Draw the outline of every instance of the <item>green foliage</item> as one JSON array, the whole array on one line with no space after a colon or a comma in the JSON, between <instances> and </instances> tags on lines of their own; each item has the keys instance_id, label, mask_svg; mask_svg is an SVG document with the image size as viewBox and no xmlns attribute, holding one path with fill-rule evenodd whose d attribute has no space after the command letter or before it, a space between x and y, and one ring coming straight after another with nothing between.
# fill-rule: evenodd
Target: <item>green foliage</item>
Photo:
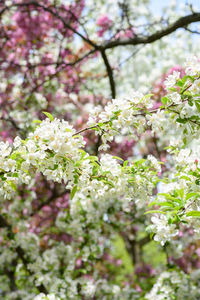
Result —
<instances>
[{"instance_id":1,"label":"green foliage","mask_svg":"<svg viewBox=\"0 0 200 300\"><path fill-rule=\"evenodd\" d=\"M51 121L55 120L54 119L54 117L48 112L44 112L43 110L43 114L47 116L50 120Z\"/></svg>"}]
</instances>

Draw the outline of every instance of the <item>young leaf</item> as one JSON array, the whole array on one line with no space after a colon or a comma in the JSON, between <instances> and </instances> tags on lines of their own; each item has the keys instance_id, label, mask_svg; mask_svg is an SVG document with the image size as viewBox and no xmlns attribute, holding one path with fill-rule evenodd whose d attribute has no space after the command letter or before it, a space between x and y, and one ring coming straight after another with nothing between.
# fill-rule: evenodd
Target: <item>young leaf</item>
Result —
<instances>
[{"instance_id":1,"label":"young leaf","mask_svg":"<svg viewBox=\"0 0 200 300\"><path fill-rule=\"evenodd\" d=\"M199 217L200 217L200 211L191 211L187 213L186 212L186 216Z\"/></svg>"},{"instance_id":2,"label":"young leaf","mask_svg":"<svg viewBox=\"0 0 200 300\"><path fill-rule=\"evenodd\" d=\"M188 193L185 198L186 201L192 197L195 196L195 197L199 196L199 193L197 192L190 192L192 193Z\"/></svg>"},{"instance_id":3,"label":"young leaf","mask_svg":"<svg viewBox=\"0 0 200 300\"><path fill-rule=\"evenodd\" d=\"M161 100L164 105L167 104L168 100L168 98L167 97L163 97Z\"/></svg>"},{"instance_id":4,"label":"young leaf","mask_svg":"<svg viewBox=\"0 0 200 300\"><path fill-rule=\"evenodd\" d=\"M121 161L125 161L123 159L117 156L113 156L113 158Z\"/></svg>"},{"instance_id":5,"label":"young leaf","mask_svg":"<svg viewBox=\"0 0 200 300\"><path fill-rule=\"evenodd\" d=\"M47 116L50 120L51 121L55 120L54 119L54 117L48 112L44 112L43 110L43 114Z\"/></svg>"},{"instance_id":6,"label":"young leaf","mask_svg":"<svg viewBox=\"0 0 200 300\"><path fill-rule=\"evenodd\" d=\"M199 101L195 101L195 105L198 111L199 113L200 111L200 102Z\"/></svg>"},{"instance_id":7,"label":"young leaf","mask_svg":"<svg viewBox=\"0 0 200 300\"><path fill-rule=\"evenodd\" d=\"M75 185L72 189L70 195L70 200L72 200L77 190L77 185Z\"/></svg>"},{"instance_id":8,"label":"young leaf","mask_svg":"<svg viewBox=\"0 0 200 300\"><path fill-rule=\"evenodd\" d=\"M187 119L183 119L179 117L179 118L176 119L176 122L185 124L187 121Z\"/></svg>"},{"instance_id":9,"label":"young leaf","mask_svg":"<svg viewBox=\"0 0 200 300\"><path fill-rule=\"evenodd\" d=\"M158 210L150 210L152 211L148 211L143 214L157 213L166 214L165 212Z\"/></svg>"},{"instance_id":10,"label":"young leaf","mask_svg":"<svg viewBox=\"0 0 200 300\"><path fill-rule=\"evenodd\" d=\"M39 120L33 120L33 123L41 123L43 121Z\"/></svg>"}]
</instances>

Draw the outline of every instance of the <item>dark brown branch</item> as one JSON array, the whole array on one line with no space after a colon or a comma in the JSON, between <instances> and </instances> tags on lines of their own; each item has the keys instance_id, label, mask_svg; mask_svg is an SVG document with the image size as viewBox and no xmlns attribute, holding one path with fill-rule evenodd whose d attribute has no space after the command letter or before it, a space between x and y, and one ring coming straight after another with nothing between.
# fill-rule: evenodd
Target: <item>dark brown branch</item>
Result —
<instances>
[{"instance_id":1,"label":"dark brown branch","mask_svg":"<svg viewBox=\"0 0 200 300\"><path fill-rule=\"evenodd\" d=\"M10 122L16 130L20 131L21 130L13 119L9 117L7 118L0 117L0 120L7 122Z\"/></svg>"},{"instance_id":2,"label":"dark brown branch","mask_svg":"<svg viewBox=\"0 0 200 300\"><path fill-rule=\"evenodd\" d=\"M151 235L148 235L138 241L139 246L142 247L151 241L150 236Z\"/></svg>"},{"instance_id":3,"label":"dark brown branch","mask_svg":"<svg viewBox=\"0 0 200 300\"><path fill-rule=\"evenodd\" d=\"M140 48L136 48L128 57L119 63L119 67L120 67L129 60L133 57L141 50L143 46L140 46Z\"/></svg>"},{"instance_id":4,"label":"dark brown branch","mask_svg":"<svg viewBox=\"0 0 200 300\"><path fill-rule=\"evenodd\" d=\"M103 51L102 49L101 53L105 66L106 66L107 74L109 78L110 87L111 91L111 95L114 100L116 96L116 89L115 84L113 71L112 67L111 67L107 56L104 49Z\"/></svg>"},{"instance_id":5,"label":"dark brown branch","mask_svg":"<svg viewBox=\"0 0 200 300\"><path fill-rule=\"evenodd\" d=\"M97 45L87 37L82 34L75 29L62 17L56 9L53 9L49 6L45 6L35 1L32 1L24 3L16 3L11 6L24 7L34 6L48 12L58 19L63 23L64 27L80 37L84 41L93 47L94 52L100 50L104 63L106 67L110 85L111 90L112 98L116 98L116 91L114 78L113 71L111 67L108 59L105 52L106 49L114 48L120 46L132 45L147 44L152 43L172 33L178 29L183 27L185 30L188 25L200 21L200 13L193 12L192 14L182 17L173 23L168 25L167 27L152 34L147 36L136 36L132 38L123 39L123 40L118 39L112 40L106 42L102 45ZM1 15L10 7L5 7L0 11L0 15Z\"/></svg>"},{"instance_id":6,"label":"dark brown branch","mask_svg":"<svg viewBox=\"0 0 200 300\"><path fill-rule=\"evenodd\" d=\"M17 289L17 287L15 281L15 270L10 270L7 268L6 268L3 270L8 277L10 281L9 286L11 291L16 291ZM12 269L13 267L16 268L17 262L16 260L12 262ZM6 295L5 291L4 293L1 294L3 295L7 296Z\"/></svg>"},{"instance_id":7,"label":"dark brown branch","mask_svg":"<svg viewBox=\"0 0 200 300\"><path fill-rule=\"evenodd\" d=\"M140 264L143 261L142 256L142 249L144 245L148 244L151 240L149 235L148 235L143 238L139 240L135 239L131 240L126 233L122 233L122 237L125 243L126 248L128 252L129 253L131 258L134 265L136 264Z\"/></svg>"},{"instance_id":8,"label":"dark brown branch","mask_svg":"<svg viewBox=\"0 0 200 300\"><path fill-rule=\"evenodd\" d=\"M147 44L152 43L172 33L178 29L187 27L190 24L200 21L200 13L193 12L192 14L179 18L178 20L168 26L164 29L158 31L151 35L147 36L141 36L143 37L135 36L134 38L130 38L124 39L122 40L118 39L111 41L106 42L104 45L97 45L87 37L86 37L75 29L65 21L65 20L57 11L52 9L48 5L48 7L41 4L35 1L29 1L31 2L21 3L16 3L11 6L22 7L34 6L42 9L50 13L55 17L59 19L67 29L71 31L95 49L98 50L104 50L120 46L132 45ZM4 7L0 12L0 16L7 10L11 7Z\"/></svg>"},{"instance_id":9,"label":"dark brown branch","mask_svg":"<svg viewBox=\"0 0 200 300\"><path fill-rule=\"evenodd\" d=\"M184 29L189 32L193 34L197 34L200 35L200 32L195 30L192 30L186 27Z\"/></svg>"},{"instance_id":10,"label":"dark brown branch","mask_svg":"<svg viewBox=\"0 0 200 300\"><path fill-rule=\"evenodd\" d=\"M176 21L168 26L164 29L158 31L151 35L147 36L141 36L143 37L136 36L132 38L129 38L121 40L119 39L107 42L101 47L100 48L105 50L106 49L114 48L120 46L132 45L147 44L152 43L162 38L163 37L168 35L174 32L178 29L181 28L185 29L184 28L190 24L200 21L200 13L193 13L193 14L185 16L180 18Z\"/></svg>"}]
</instances>

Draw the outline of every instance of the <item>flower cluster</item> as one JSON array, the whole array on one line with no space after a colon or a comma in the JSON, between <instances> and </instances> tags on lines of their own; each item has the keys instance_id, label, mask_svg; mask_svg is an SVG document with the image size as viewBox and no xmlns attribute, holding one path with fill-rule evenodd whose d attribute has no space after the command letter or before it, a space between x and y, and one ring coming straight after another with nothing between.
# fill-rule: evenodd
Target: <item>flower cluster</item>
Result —
<instances>
[{"instance_id":1,"label":"flower cluster","mask_svg":"<svg viewBox=\"0 0 200 300\"><path fill-rule=\"evenodd\" d=\"M162 272L158 280L155 284L150 292L146 295L145 299L161 300L164 299L187 299L188 297L191 299L198 299L199 295L200 295L198 287L191 283L187 275L182 272L173 271L171 272Z\"/></svg>"},{"instance_id":2,"label":"flower cluster","mask_svg":"<svg viewBox=\"0 0 200 300\"><path fill-rule=\"evenodd\" d=\"M7 0L0 2L0 108L0 298L7 300L16 299L31 300L104 299L108 300L171 299L200 299L199 273L200 259L199 230L200 204L199 200L200 192L199 132L200 120L200 61L198 57L190 58L183 67L186 52L191 54L199 52L199 44L190 35L190 31L179 30L152 43L147 42L174 23L186 13L196 18L190 7L173 2L163 11L168 17L165 22L152 14L152 2L147 0L128 0L124 1L102 0L40 0L36 1Z\"/></svg>"},{"instance_id":3,"label":"flower cluster","mask_svg":"<svg viewBox=\"0 0 200 300\"><path fill-rule=\"evenodd\" d=\"M88 124L90 127L96 126L96 132L101 135L102 139L102 144L99 149L105 150L108 148L107 141L112 141L114 136L119 135L119 132L125 135L132 133L134 138L137 139L137 133L143 132L145 127L145 119L142 113L138 112L141 109L146 109L152 107L152 103L150 99L151 94L145 96L141 93L137 92L133 92L132 94L120 99L114 99L106 105L103 112L99 112L98 109L90 114ZM135 128L137 132L133 134Z\"/></svg>"}]
</instances>

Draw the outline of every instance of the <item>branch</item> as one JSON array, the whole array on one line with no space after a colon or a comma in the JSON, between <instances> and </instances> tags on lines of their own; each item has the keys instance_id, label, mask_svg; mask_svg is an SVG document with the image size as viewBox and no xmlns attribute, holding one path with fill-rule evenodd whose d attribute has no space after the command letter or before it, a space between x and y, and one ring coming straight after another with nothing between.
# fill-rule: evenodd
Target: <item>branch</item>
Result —
<instances>
[{"instance_id":1,"label":"branch","mask_svg":"<svg viewBox=\"0 0 200 300\"><path fill-rule=\"evenodd\" d=\"M116 90L114 78L113 71L112 67L111 67L107 56L104 49L103 51L102 49L101 53L103 60L107 70L107 75L108 73L109 80L111 91L112 98L115 99L116 95Z\"/></svg>"},{"instance_id":2,"label":"branch","mask_svg":"<svg viewBox=\"0 0 200 300\"><path fill-rule=\"evenodd\" d=\"M178 20L171 24L166 28L158 31L152 34L152 35L140 37L136 36L133 38L129 38L121 40L119 39L107 42L101 47L100 48L104 50L117 47L120 46L132 45L147 44L152 43L162 38L163 37L168 35L174 32L178 29L181 28L185 29L185 27L192 23L199 22L200 20L200 13L193 13L193 14L182 17L178 19Z\"/></svg>"},{"instance_id":3,"label":"branch","mask_svg":"<svg viewBox=\"0 0 200 300\"><path fill-rule=\"evenodd\" d=\"M139 246L142 247L151 241L150 235L148 235L138 241Z\"/></svg>"},{"instance_id":4,"label":"branch","mask_svg":"<svg viewBox=\"0 0 200 300\"><path fill-rule=\"evenodd\" d=\"M8 10L12 7L25 7L34 6L43 9L43 10L48 12L52 15L58 19L63 23L64 27L71 31L78 36L83 40L93 47L97 50L97 46L91 40L87 38L82 34L75 29L67 22L65 20L61 15L59 15L57 11L50 8L41 4L36 1L29 1L31 2L21 3L15 3L11 5L13 6L8 7L4 7L0 12L0 16L7 10Z\"/></svg>"},{"instance_id":5,"label":"branch","mask_svg":"<svg viewBox=\"0 0 200 300\"><path fill-rule=\"evenodd\" d=\"M139 240L133 239L134 240L129 239L128 235L125 232L121 234L121 235L125 243L125 246L132 260L133 264L133 265L137 264L141 264L139 263L143 262L142 253L142 249L144 245L148 244L151 240L149 235L148 235L143 238Z\"/></svg>"},{"instance_id":6,"label":"branch","mask_svg":"<svg viewBox=\"0 0 200 300\"><path fill-rule=\"evenodd\" d=\"M100 126L97 124L95 125L90 127L86 127L78 131L74 134L72 135L75 136L76 136L76 135L86 131L89 130L94 129ZM107 121L106 123L108 123Z\"/></svg>"},{"instance_id":7,"label":"branch","mask_svg":"<svg viewBox=\"0 0 200 300\"><path fill-rule=\"evenodd\" d=\"M93 49L93 50L90 51L81 57L74 61L70 63L61 64L63 63L58 64L61 66L58 68L57 68L56 72L52 74L47 78L49 79L45 79L39 84L34 86L30 93L29 93L28 97L32 95L32 93L34 93L36 91L47 82L51 80L54 76L56 76L62 71L63 71L64 68L70 66L74 66L78 63L82 61L86 58L92 54L96 52L97 51Z\"/></svg>"},{"instance_id":8,"label":"branch","mask_svg":"<svg viewBox=\"0 0 200 300\"><path fill-rule=\"evenodd\" d=\"M184 28L184 29L189 32L191 33L200 35L200 32L195 30L192 30L187 27Z\"/></svg>"}]
</instances>

